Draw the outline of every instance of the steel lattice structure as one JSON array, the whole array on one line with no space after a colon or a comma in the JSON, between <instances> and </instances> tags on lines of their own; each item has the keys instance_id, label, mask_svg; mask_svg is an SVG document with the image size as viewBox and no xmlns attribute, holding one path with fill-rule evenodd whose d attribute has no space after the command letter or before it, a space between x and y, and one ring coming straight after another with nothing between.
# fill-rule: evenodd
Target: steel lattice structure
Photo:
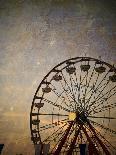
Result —
<instances>
[{"instance_id":1,"label":"steel lattice structure","mask_svg":"<svg viewBox=\"0 0 116 155\"><path fill-rule=\"evenodd\" d=\"M58 155L62 153L60 152L65 152L65 154L70 155L75 152L78 154L79 150L79 144L88 144L91 154L101 155L100 154L112 155L116 153L115 143L116 145L116 133L114 124L116 118L114 117L116 104L115 100L116 96L116 68L113 66L107 63L97 59L88 57L75 57L67 60L59 64L52 69L43 79L37 89L33 99L31 108L30 117L30 121L31 137L34 144L50 144L49 154Z\"/></svg>"}]
</instances>

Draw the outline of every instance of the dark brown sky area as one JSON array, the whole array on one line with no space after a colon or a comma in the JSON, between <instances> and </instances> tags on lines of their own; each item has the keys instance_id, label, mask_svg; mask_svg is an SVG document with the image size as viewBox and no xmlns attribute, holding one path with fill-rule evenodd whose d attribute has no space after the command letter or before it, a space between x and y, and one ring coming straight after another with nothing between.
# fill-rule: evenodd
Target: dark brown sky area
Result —
<instances>
[{"instance_id":1,"label":"dark brown sky area","mask_svg":"<svg viewBox=\"0 0 116 155\"><path fill-rule=\"evenodd\" d=\"M30 139L29 118L30 109L33 96L38 85L47 72L60 62L71 57L82 56L89 56L97 58L101 56L103 60L116 65L116 0L0 0L0 143L6 143L3 151L3 155L14 155L17 153L22 153L25 155L34 155L32 143Z\"/></svg>"}]
</instances>

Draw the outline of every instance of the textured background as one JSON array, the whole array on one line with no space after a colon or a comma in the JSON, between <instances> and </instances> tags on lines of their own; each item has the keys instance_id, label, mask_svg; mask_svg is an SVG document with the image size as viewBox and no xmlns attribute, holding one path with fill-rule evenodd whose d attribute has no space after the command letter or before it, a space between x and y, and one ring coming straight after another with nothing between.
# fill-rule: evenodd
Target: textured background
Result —
<instances>
[{"instance_id":1,"label":"textured background","mask_svg":"<svg viewBox=\"0 0 116 155\"><path fill-rule=\"evenodd\" d=\"M5 155L14 155L17 153L23 153L26 155L33 155L33 147L30 139L29 116L32 98L38 85L47 72L60 62L71 57L80 56L89 56L97 58L100 56L106 61L112 64L116 64L116 11L116 0L0 0L0 143L5 143L5 147L3 153Z\"/></svg>"}]
</instances>

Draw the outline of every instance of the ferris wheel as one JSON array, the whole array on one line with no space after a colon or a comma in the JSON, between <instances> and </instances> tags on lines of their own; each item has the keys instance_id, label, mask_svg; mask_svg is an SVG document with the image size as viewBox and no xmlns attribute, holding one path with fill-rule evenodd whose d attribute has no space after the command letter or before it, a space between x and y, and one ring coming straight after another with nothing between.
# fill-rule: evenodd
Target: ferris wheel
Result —
<instances>
[{"instance_id":1,"label":"ferris wheel","mask_svg":"<svg viewBox=\"0 0 116 155\"><path fill-rule=\"evenodd\" d=\"M30 120L31 138L34 144L50 144L49 154L58 155L63 153L69 155L74 153L79 154L80 149L79 148L81 144L87 144L89 149L91 150L91 155L93 154L98 155L102 154L111 155L116 154L116 128L115 124L116 118L115 119L116 97L116 68L113 66L103 61L94 58L86 57L75 57L77 58L72 58L60 63L51 70L43 79L39 85L35 93L32 103L30 115ZM41 152L42 155L42 149Z\"/></svg>"}]
</instances>

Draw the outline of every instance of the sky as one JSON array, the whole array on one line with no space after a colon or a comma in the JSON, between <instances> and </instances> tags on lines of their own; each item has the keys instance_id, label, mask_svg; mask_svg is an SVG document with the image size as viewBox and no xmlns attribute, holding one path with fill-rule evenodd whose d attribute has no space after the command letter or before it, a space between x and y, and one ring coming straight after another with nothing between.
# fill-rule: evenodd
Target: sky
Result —
<instances>
[{"instance_id":1,"label":"sky","mask_svg":"<svg viewBox=\"0 0 116 155\"><path fill-rule=\"evenodd\" d=\"M33 155L34 153L33 145L30 139L30 135L29 118L31 105L34 94L43 77L57 64L69 58L84 56L90 56L95 58L99 58L99 56L108 63L116 65L116 1L114 0L108 1L110 0L4 0L0 0L0 143L6 143L3 151L3 155L13 155L17 153L23 153L26 155Z\"/></svg>"}]
</instances>

